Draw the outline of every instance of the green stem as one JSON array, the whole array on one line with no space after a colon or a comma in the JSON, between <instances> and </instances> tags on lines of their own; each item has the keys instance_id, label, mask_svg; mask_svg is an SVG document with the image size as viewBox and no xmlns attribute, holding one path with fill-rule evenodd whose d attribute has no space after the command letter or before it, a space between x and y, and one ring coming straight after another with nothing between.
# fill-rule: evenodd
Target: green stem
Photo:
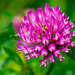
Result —
<instances>
[{"instance_id":1,"label":"green stem","mask_svg":"<svg viewBox=\"0 0 75 75\"><path fill-rule=\"evenodd\" d=\"M49 67L48 71L47 71L46 75L50 75L52 70L53 70L54 64L53 62Z\"/></svg>"}]
</instances>

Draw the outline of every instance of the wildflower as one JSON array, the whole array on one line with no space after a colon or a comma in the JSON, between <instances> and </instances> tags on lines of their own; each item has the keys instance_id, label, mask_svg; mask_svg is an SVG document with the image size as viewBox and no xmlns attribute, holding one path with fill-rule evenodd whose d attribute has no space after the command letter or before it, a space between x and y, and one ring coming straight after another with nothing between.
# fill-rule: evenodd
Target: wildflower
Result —
<instances>
[{"instance_id":1,"label":"wildflower","mask_svg":"<svg viewBox=\"0 0 75 75\"><path fill-rule=\"evenodd\" d=\"M19 31L19 30L21 26L22 21L20 17L19 16L15 16L13 20L14 28L15 30Z\"/></svg>"},{"instance_id":2,"label":"wildflower","mask_svg":"<svg viewBox=\"0 0 75 75\"><path fill-rule=\"evenodd\" d=\"M68 53L71 50L67 48L69 47L67 46L75 46L75 42L72 42L72 36L75 36L75 30L73 33L73 29L70 33L71 28L75 27L74 26L74 23L70 22L72 21L68 21L69 17L66 16L64 12L63 14L61 10L60 12L60 9L57 5L55 9L53 7L49 8L49 6L46 2L45 8L43 13L43 11L42 8L38 8L36 12L32 10L31 9L28 13L28 17L24 16L22 19L23 23L21 25L20 31L18 32L18 36L22 38L23 39L18 39L18 42L22 45L17 45L17 49L20 50L21 50L28 56L25 56L27 59L28 60L32 58L36 58L40 56L40 55L44 57L41 61L40 59L41 66L42 66L46 67L47 59L52 63L54 63L55 62L54 57L55 56L61 61L66 58L62 56L64 55L60 53L61 51L64 52Z\"/></svg>"},{"instance_id":3,"label":"wildflower","mask_svg":"<svg viewBox=\"0 0 75 75\"><path fill-rule=\"evenodd\" d=\"M13 18L12 23L13 21L13 26L16 31L19 31L22 23L23 23L22 17L26 16L28 11L31 9L23 9L25 10L21 10L19 13L18 11L17 15ZM33 9L32 8L32 10L33 10Z\"/></svg>"}]
</instances>

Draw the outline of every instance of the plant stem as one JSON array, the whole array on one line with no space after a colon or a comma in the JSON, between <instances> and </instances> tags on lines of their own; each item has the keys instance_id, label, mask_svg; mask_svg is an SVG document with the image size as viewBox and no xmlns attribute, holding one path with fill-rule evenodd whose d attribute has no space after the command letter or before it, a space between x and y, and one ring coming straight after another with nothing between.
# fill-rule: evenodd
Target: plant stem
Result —
<instances>
[{"instance_id":1,"label":"plant stem","mask_svg":"<svg viewBox=\"0 0 75 75\"><path fill-rule=\"evenodd\" d=\"M46 75L50 75L51 71L53 70L54 64L55 63L51 63L51 65L50 65L48 70L46 74Z\"/></svg>"}]
</instances>

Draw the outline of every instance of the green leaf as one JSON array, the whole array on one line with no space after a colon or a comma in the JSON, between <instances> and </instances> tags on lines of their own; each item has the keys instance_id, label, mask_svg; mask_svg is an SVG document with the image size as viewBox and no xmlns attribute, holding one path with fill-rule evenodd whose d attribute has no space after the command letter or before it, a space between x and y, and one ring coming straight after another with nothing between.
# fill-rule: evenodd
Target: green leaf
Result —
<instances>
[{"instance_id":1,"label":"green leaf","mask_svg":"<svg viewBox=\"0 0 75 75\"><path fill-rule=\"evenodd\" d=\"M3 65L2 63L2 67L4 67L12 61L10 59L12 58L9 57L5 59Z\"/></svg>"},{"instance_id":2,"label":"green leaf","mask_svg":"<svg viewBox=\"0 0 75 75\"><path fill-rule=\"evenodd\" d=\"M4 68L0 70L0 75L19 75L21 74L17 71L13 69L9 68Z\"/></svg>"},{"instance_id":3,"label":"green leaf","mask_svg":"<svg viewBox=\"0 0 75 75\"><path fill-rule=\"evenodd\" d=\"M41 54L37 59L35 58L28 60L28 65L29 63L30 68L32 68L32 69L36 74L37 75L46 75L46 73L50 67L51 65L49 61L47 62L47 66L46 67L42 66L40 66L41 64L39 61L43 59L43 57L41 57Z\"/></svg>"},{"instance_id":4,"label":"green leaf","mask_svg":"<svg viewBox=\"0 0 75 75\"><path fill-rule=\"evenodd\" d=\"M9 38L10 33L6 32L4 34L3 32L0 36L0 45L4 44L7 40L10 40L10 36Z\"/></svg>"},{"instance_id":5,"label":"green leaf","mask_svg":"<svg viewBox=\"0 0 75 75\"><path fill-rule=\"evenodd\" d=\"M21 75L34 75L34 73L30 67L24 68L23 66L21 70Z\"/></svg>"},{"instance_id":6,"label":"green leaf","mask_svg":"<svg viewBox=\"0 0 75 75\"><path fill-rule=\"evenodd\" d=\"M13 18L13 14L9 12L4 10L3 12L7 17L8 15L8 18L12 19Z\"/></svg>"},{"instance_id":7,"label":"green leaf","mask_svg":"<svg viewBox=\"0 0 75 75\"><path fill-rule=\"evenodd\" d=\"M18 36L16 36L11 34L10 37L13 39L17 40L18 38L22 39Z\"/></svg>"},{"instance_id":8,"label":"green leaf","mask_svg":"<svg viewBox=\"0 0 75 75\"><path fill-rule=\"evenodd\" d=\"M68 48L72 50L67 54L71 59L75 61L75 47L70 47Z\"/></svg>"},{"instance_id":9,"label":"green leaf","mask_svg":"<svg viewBox=\"0 0 75 75\"><path fill-rule=\"evenodd\" d=\"M14 61L18 64L22 66L24 66L24 64L20 57L16 54L18 53L16 53L12 50L5 47L4 46L4 51L8 54L12 61L13 60Z\"/></svg>"},{"instance_id":10,"label":"green leaf","mask_svg":"<svg viewBox=\"0 0 75 75\"><path fill-rule=\"evenodd\" d=\"M52 71L54 67L54 64L56 63L51 63L51 66L50 64L48 71L47 69L46 75L50 75L50 74Z\"/></svg>"},{"instance_id":11,"label":"green leaf","mask_svg":"<svg viewBox=\"0 0 75 75\"><path fill-rule=\"evenodd\" d=\"M6 41L12 39L10 37L11 33L13 36L15 34L13 28L12 27L12 23L11 23L5 28L6 32L1 32L0 37L0 45L4 44Z\"/></svg>"}]
</instances>

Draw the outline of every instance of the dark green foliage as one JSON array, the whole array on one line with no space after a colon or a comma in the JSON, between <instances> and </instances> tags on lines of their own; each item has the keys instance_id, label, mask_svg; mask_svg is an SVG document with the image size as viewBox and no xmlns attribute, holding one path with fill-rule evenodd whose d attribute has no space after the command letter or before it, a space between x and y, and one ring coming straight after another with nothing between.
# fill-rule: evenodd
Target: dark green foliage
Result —
<instances>
[{"instance_id":1,"label":"dark green foliage","mask_svg":"<svg viewBox=\"0 0 75 75\"><path fill-rule=\"evenodd\" d=\"M13 28L12 27L12 23L8 24L9 25L5 28L6 30L6 31L0 34L0 45L4 44L6 41L12 39L10 37L11 33L13 36L15 34Z\"/></svg>"},{"instance_id":2,"label":"dark green foliage","mask_svg":"<svg viewBox=\"0 0 75 75\"><path fill-rule=\"evenodd\" d=\"M4 46L4 51L7 53L11 60L15 61L15 63L20 64L18 65L24 66L24 64L20 57L16 54L18 53L16 53L12 50L5 47Z\"/></svg>"},{"instance_id":3,"label":"dark green foliage","mask_svg":"<svg viewBox=\"0 0 75 75\"><path fill-rule=\"evenodd\" d=\"M72 50L67 54L71 59L75 61L75 47L70 47L68 48Z\"/></svg>"}]
</instances>

